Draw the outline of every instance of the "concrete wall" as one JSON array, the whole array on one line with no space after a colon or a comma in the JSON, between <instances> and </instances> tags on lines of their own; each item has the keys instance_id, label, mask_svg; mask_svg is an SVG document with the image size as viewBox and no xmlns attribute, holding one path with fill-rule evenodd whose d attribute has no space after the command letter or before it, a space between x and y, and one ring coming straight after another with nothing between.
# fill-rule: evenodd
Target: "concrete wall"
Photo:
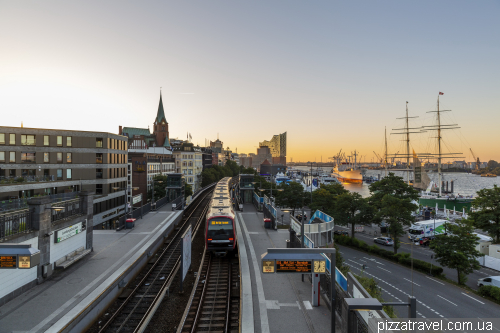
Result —
<instances>
[{"instance_id":1,"label":"concrete wall","mask_svg":"<svg viewBox=\"0 0 500 333\"><path fill-rule=\"evenodd\" d=\"M490 251L489 247L491 244L491 242L478 242L476 246L476 250L483 254L488 255L489 255L489 251Z\"/></svg>"},{"instance_id":2,"label":"concrete wall","mask_svg":"<svg viewBox=\"0 0 500 333\"><path fill-rule=\"evenodd\" d=\"M498 244L493 244L489 246L489 253L488 255L494 258L500 259L500 245Z\"/></svg>"},{"instance_id":3,"label":"concrete wall","mask_svg":"<svg viewBox=\"0 0 500 333\"><path fill-rule=\"evenodd\" d=\"M52 264L59 259L76 250L81 247L86 248L86 232L83 232L63 241L59 243L55 243L54 238L55 240L55 229L50 237L50 257L49 262Z\"/></svg>"},{"instance_id":4,"label":"concrete wall","mask_svg":"<svg viewBox=\"0 0 500 333\"><path fill-rule=\"evenodd\" d=\"M16 297L35 285L36 285L37 275L37 267L33 267L30 269L4 269L0 270L0 306L4 304L6 301ZM23 244L30 244L34 248L38 248L38 237L34 237L18 243Z\"/></svg>"}]
</instances>

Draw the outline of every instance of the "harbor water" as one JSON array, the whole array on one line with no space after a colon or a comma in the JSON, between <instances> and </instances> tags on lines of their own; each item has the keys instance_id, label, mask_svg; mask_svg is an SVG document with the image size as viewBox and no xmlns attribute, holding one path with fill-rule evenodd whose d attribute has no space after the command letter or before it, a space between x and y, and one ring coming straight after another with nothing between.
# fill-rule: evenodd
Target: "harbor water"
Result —
<instances>
[{"instance_id":1,"label":"harbor water","mask_svg":"<svg viewBox=\"0 0 500 333\"><path fill-rule=\"evenodd\" d=\"M451 173L444 172L442 175L442 181L448 181L449 190L451 187L451 182L453 179L454 185L454 195L471 196L476 196L476 192L484 188L493 188L494 185L500 186L500 177L482 177L478 175L467 173L449 172ZM360 193L364 197L370 196L369 184L364 182L361 184L341 183L348 191ZM385 175L385 170L366 170L365 175L367 176L371 176L377 179L378 177L383 178ZM407 171L392 171L388 170L388 173L391 172L398 176L402 177L406 182L407 176ZM428 174L429 178L437 184L438 182L438 172L432 172ZM311 168L296 166L292 169L306 172L310 172ZM329 174L333 168L320 168L324 173ZM313 172L317 172L317 169L313 167ZM412 173L410 173L410 179L412 179Z\"/></svg>"}]
</instances>

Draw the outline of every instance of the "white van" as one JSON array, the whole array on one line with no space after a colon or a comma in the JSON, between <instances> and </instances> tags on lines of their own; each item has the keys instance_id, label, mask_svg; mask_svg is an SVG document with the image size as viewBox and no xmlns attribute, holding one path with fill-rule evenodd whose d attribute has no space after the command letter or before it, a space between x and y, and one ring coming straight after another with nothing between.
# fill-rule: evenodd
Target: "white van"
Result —
<instances>
[{"instance_id":1,"label":"white van","mask_svg":"<svg viewBox=\"0 0 500 333\"><path fill-rule=\"evenodd\" d=\"M479 279L477 284L479 287L484 286L489 286L489 285L493 286L500 287L500 276L492 276L480 279Z\"/></svg>"}]
</instances>

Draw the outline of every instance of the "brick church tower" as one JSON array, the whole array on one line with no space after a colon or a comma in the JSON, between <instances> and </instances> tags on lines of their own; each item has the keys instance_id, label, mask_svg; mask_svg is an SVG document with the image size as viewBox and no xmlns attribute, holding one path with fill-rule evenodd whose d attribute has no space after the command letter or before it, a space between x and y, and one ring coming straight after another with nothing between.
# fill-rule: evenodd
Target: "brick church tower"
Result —
<instances>
[{"instance_id":1,"label":"brick church tower","mask_svg":"<svg viewBox=\"0 0 500 333\"><path fill-rule=\"evenodd\" d=\"M160 98L158 110L156 118L154 122L153 129L153 134L156 140L156 147L170 147L169 140L168 123L165 117L165 115L162 100L162 96L160 91Z\"/></svg>"}]
</instances>

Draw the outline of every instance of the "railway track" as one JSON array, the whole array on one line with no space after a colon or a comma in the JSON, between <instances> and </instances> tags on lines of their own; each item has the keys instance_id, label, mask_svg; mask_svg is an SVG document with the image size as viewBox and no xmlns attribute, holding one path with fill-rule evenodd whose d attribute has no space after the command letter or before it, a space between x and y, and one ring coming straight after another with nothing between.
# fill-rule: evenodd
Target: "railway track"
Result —
<instances>
[{"instance_id":1,"label":"railway track","mask_svg":"<svg viewBox=\"0 0 500 333\"><path fill-rule=\"evenodd\" d=\"M193 231L193 238L199 228L203 223L212 190L207 189L205 194L188 208L184 213L183 219L175 229L175 233L173 237L166 241L167 244L156 260L149 269L144 270L136 281L139 281L136 285L126 289L118 299L119 304L115 306L116 309L107 322L100 328L99 333L110 332L143 332L166 294L170 285L175 277L180 267L181 243L181 236L190 225Z\"/></svg>"},{"instance_id":2,"label":"railway track","mask_svg":"<svg viewBox=\"0 0 500 333\"><path fill-rule=\"evenodd\" d=\"M224 257L217 257L209 253L205 253L200 276L194 293L185 315L183 326L177 331L186 333L203 332L239 332L240 304L240 288L239 265L239 257L231 255Z\"/></svg>"}]
</instances>

